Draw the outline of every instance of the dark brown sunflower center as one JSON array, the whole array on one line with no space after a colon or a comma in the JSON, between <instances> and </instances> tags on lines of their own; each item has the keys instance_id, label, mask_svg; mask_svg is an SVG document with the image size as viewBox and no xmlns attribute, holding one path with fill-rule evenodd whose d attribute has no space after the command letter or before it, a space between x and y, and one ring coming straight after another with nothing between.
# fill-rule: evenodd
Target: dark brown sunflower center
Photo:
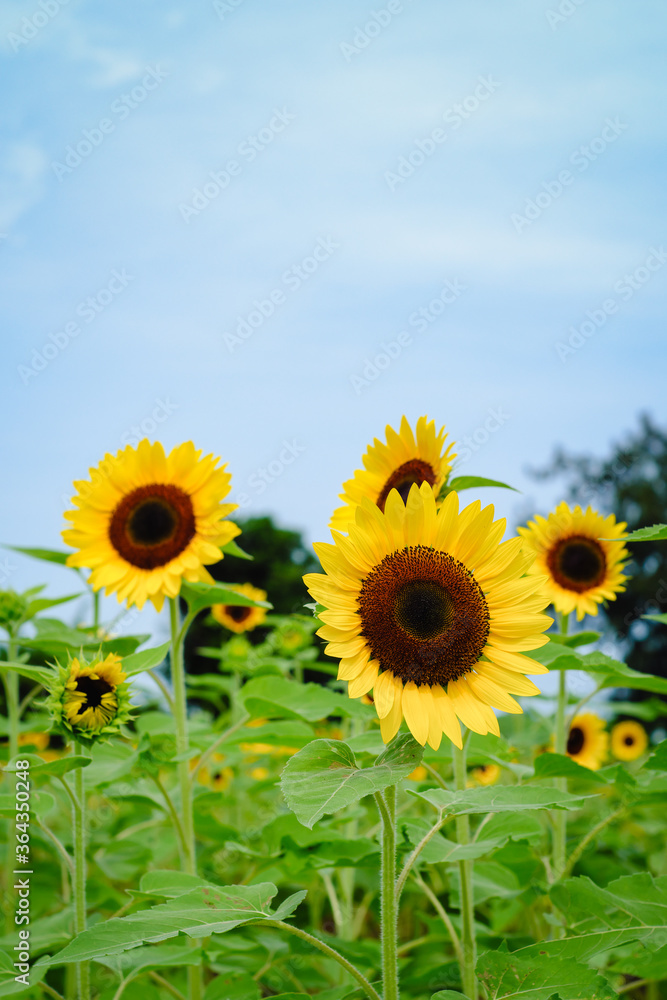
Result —
<instances>
[{"instance_id":1,"label":"dark brown sunflower center","mask_svg":"<svg viewBox=\"0 0 667 1000\"><path fill-rule=\"evenodd\" d=\"M90 708L96 708L102 704L102 696L115 690L110 684L101 678L96 679L85 676L77 678L76 688L78 692L84 693L86 699L81 709Z\"/></svg>"},{"instance_id":2,"label":"dark brown sunflower center","mask_svg":"<svg viewBox=\"0 0 667 1000\"><path fill-rule=\"evenodd\" d=\"M242 623L247 619L251 612L251 606L246 606L228 605L225 609L230 618L236 623Z\"/></svg>"},{"instance_id":3,"label":"dark brown sunflower center","mask_svg":"<svg viewBox=\"0 0 667 1000\"><path fill-rule=\"evenodd\" d=\"M431 581L422 581L416 580L408 583L396 594L394 613L396 621L409 635L418 640L427 640L436 638L444 633L451 626L453 617L453 603L447 591L438 584Z\"/></svg>"},{"instance_id":4,"label":"dark brown sunflower center","mask_svg":"<svg viewBox=\"0 0 667 1000\"><path fill-rule=\"evenodd\" d=\"M165 565L183 551L195 534L196 528L192 501L186 493L172 484L152 484L137 489L123 498L114 511L109 526L109 538L116 551L131 564L141 569L152 569Z\"/></svg>"},{"instance_id":5,"label":"dark brown sunflower center","mask_svg":"<svg viewBox=\"0 0 667 1000\"><path fill-rule=\"evenodd\" d=\"M412 459L398 467L386 481L376 501L378 507L384 512L386 501L391 490L396 488L405 504L408 497L409 491L413 484L421 485L425 481L433 486L436 478L434 470L430 464L419 459Z\"/></svg>"},{"instance_id":6,"label":"dark brown sunflower center","mask_svg":"<svg viewBox=\"0 0 667 1000\"><path fill-rule=\"evenodd\" d=\"M358 600L363 636L369 645L372 657L379 660L383 669L388 670L403 681L433 686L457 679L469 671L479 659L489 634L489 612L482 590L465 566L447 553L422 546L411 546L385 557L364 580Z\"/></svg>"},{"instance_id":7,"label":"dark brown sunflower center","mask_svg":"<svg viewBox=\"0 0 667 1000\"><path fill-rule=\"evenodd\" d=\"M583 730L579 727L571 727L568 737L566 750L569 755L578 755L584 746L585 738Z\"/></svg>"},{"instance_id":8,"label":"dark brown sunflower center","mask_svg":"<svg viewBox=\"0 0 667 1000\"><path fill-rule=\"evenodd\" d=\"M597 541L583 536L573 536L558 541L549 554L547 560L550 571L557 583L565 589L581 593L600 584L604 579L606 572L606 559L604 551Z\"/></svg>"},{"instance_id":9,"label":"dark brown sunflower center","mask_svg":"<svg viewBox=\"0 0 667 1000\"><path fill-rule=\"evenodd\" d=\"M624 744L629 747L633 746L635 741L634 737L630 735L627 735L624 739Z\"/></svg>"}]
</instances>

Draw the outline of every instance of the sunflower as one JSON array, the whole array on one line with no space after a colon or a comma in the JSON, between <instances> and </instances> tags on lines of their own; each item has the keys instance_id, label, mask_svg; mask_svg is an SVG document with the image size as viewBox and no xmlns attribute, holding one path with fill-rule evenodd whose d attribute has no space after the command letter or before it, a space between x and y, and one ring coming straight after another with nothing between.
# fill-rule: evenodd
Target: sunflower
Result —
<instances>
[{"instance_id":1,"label":"sunflower","mask_svg":"<svg viewBox=\"0 0 667 1000\"><path fill-rule=\"evenodd\" d=\"M479 785L486 786L495 784L499 779L501 772L501 768L495 764L481 765L472 769L471 774L474 783Z\"/></svg>"},{"instance_id":2,"label":"sunflower","mask_svg":"<svg viewBox=\"0 0 667 1000\"><path fill-rule=\"evenodd\" d=\"M212 454L203 458L191 442L184 443L166 455L161 444L143 439L136 449L129 445L115 456L107 455L97 468L90 470L91 480L75 482L78 492L72 501L77 509L64 513L73 526L62 532L65 542L79 551L68 556L67 565L92 569L89 581L95 591L105 586L106 595L116 591L119 601L142 608L148 598L159 612L166 596L173 598L178 595L182 580L214 582L204 566L221 559L220 548L241 532L233 522L223 520L238 505L221 503L230 490L230 476Z\"/></svg>"},{"instance_id":3,"label":"sunflower","mask_svg":"<svg viewBox=\"0 0 667 1000\"><path fill-rule=\"evenodd\" d=\"M223 754L214 753L206 764L199 768L197 772L197 780L199 784L206 786L216 791L225 791L230 785L233 779L234 775L232 768L224 764L225 759ZM194 770L199 761L199 758L193 758L190 763L190 770Z\"/></svg>"},{"instance_id":4,"label":"sunflower","mask_svg":"<svg viewBox=\"0 0 667 1000\"><path fill-rule=\"evenodd\" d=\"M232 604L217 604L212 606L211 611L215 620L233 632L240 633L252 630L263 622L266 616L266 608L247 606ZM231 590L256 601L266 601L267 594L264 590L257 588L248 583L227 587Z\"/></svg>"},{"instance_id":5,"label":"sunflower","mask_svg":"<svg viewBox=\"0 0 667 1000\"><path fill-rule=\"evenodd\" d=\"M611 731L611 751L618 760L631 761L636 759L644 753L648 746L648 735L641 724L633 720L625 720L614 725Z\"/></svg>"},{"instance_id":6,"label":"sunflower","mask_svg":"<svg viewBox=\"0 0 667 1000\"><path fill-rule=\"evenodd\" d=\"M577 763L592 770L598 770L606 758L609 738L605 728L605 721L592 713L585 713L575 717L571 724L566 745L566 754Z\"/></svg>"},{"instance_id":7,"label":"sunflower","mask_svg":"<svg viewBox=\"0 0 667 1000\"><path fill-rule=\"evenodd\" d=\"M67 734L81 740L88 741L100 736L120 732L120 725L131 718L129 697L126 676L121 667L121 658L116 654L109 654L103 659L97 658L89 663L77 658L72 659L67 668L60 668L46 704L59 728Z\"/></svg>"},{"instance_id":8,"label":"sunflower","mask_svg":"<svg viewBox=\"0 0 667 1000\"><path fill-rule=\"evenodd\" d=\"M335 510L330 523L330 529L346 532L350 523L354 523L355 510L363 498L371 499L383 512L390 491L395 488L405 502L412 485L426 482L433 487L436 498L447 479L455 456L452 443L445 446L446 434L444 427L436 432L435 422L424 416L418 419L414 434L405 416L402 416L399 434L388 424L386 428L386 444L375 439L362 458L364 469L356 470L353 478L343 484L344 493L340 495L343 505Z\"/></svg>"},{"instance_id":9,"label":"sunflower","mask_svg":"<svg viewBox=\"0 0 667 1000\"><path fill-rule=\"evenodd\" d=\"M500 734L492 705L514 714L523 711L510 694L536 694L539 689L523 674L548 672L523 654L549 641L542 633L553 620L541 613L547 603L534 579L523 576L533 558L522 551L520 537L500 543L506 521L493 521L493 506L482 509L478 500L459 513L457 493L449 493L438 510L431 485L412 486L406 506L397 490L390 491L384 512L370 499L362 499L347 537L332 531L334 544L314 544L326 574L308 574L303 578L312 596L326 608L319 616L323 624L317 633L327 641L326 653L340 658L338 677L347 681L349 697L358 698L372 689L384 742L393 739L404 717L416 741L438 749L443 732L460 748L462 736L457 718L475 732Z\"/></svg>"},{"instance_id":10,"label":"sunflower","mask_svg":"<svg viewBox=\"0 0 667 1000\"><path fill-rule=\"evenodd\" d=\"M587 614L597 615L599 604L605 599L615 600L616 594L625 590L623 573L624 559L629 555L621 540L625 535L625 522L617 523L614 515L604 517L589 506L584 513L579 505L572 510L566 502L562 502L546 519L538 515L526 526L518 529L525 542L526 550L535 555L535 562L529 572L547 576L546 591L556 610L563 615L575 610L579 621Z\"/></svg>"}]
</instances>

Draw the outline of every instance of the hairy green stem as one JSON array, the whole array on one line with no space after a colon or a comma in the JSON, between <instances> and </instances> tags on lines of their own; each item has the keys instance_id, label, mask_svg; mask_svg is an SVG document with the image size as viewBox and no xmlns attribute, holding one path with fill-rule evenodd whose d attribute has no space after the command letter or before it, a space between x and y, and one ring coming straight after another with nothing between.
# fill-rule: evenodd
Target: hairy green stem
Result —
<instances>
[{"instance_id":1,"label":"hairy green stem","mask_svg":"<svg viewBox=\"0 0 667 1000\"><path fill-rule=\"evenodd\" d=\"M423 849L440 830L446 822L448 817L443 817L442 811L436 823L423 837L408 857L401 871L396 883L395 892L397 905L399 904L401 895L406 882L412 868Z\"/></svg>"},{"instance_id":2,"label":"hairy green stem","mask_svg":"<svg viewBox=\"0 0 667 1000\"><path fill-rule=\"evenodd\" d=\"M189 774L189 780L193 785L201 768L205 766L221 744L242 727L250 717L249 713L244 712L242 716L232 725L222 733L219 736L206 750L199 759L196 766Z\"/></svg>"},{"instance_id":3,"label":"hairy green stem","mask_svg":"<svg viewBox=\"0 0 667 1000\"><path fill-rule=\"evenodd\" d=\"M187 755L190 748L187 717L187 704L184 665L183 660L183 643L187 629L194 616L188 615L180 628L178 598L170 598L171 654L171 667L173 694L173 711L176 729L176 743L177 755L182 758L178 762L178 772L181 797L181 821L185 871L193 875L197 874L192 792ZM200 1000L202 989L201 967L197 966L188 966L189 1000Z\"/></svg>"},{"instance_id":4,"label":"hairy green stem","mask_svg":"<svg viewBox=\"0 0 667 1000\"><path fill-rule=\"evenodd\" d=\"M574 850L567 861L561 877L565 877L570 874L575 865L584 852L589 843L610 823L620 816L628 807L623 804L593 827Z\"/></svg>"},{"instance_id":5,"label":"hairy green stem","mask_svg":"<svg viewBox=\"0 0 667 1000\"><path fill-rule=\"evenodd\" d=\"M413 872L412 876L429 900L438 915L441 919L452 941L457 960L462 968L463 965L463 954L460 941L455 929L449 916L438 898L430 887L417 872Z\"/></svg>"},{"instance_id":6,"label":"hairy green stem","mask_svg":"<svg viewBox=\"0 0 667 1000\"><path fill-rule=\"evenodd\" d=\"M74 870L74 893L75 931L77 936L85 931L87 919L86 886L86 797L84 783L84 767L76 768L74 775L73 812ZM78 962L76 966L77 992L78 1000L90 1000L90 968L88 962ZM75 746L75 752L83 756L89 756L88 749L82 743Z\"/></svg>"},{"instance_id":7,"label":"hairy green stem","mask_svg":"<svg viewBox=\"0 0 667 1000\"><path fill-rule=\"evenodd\" d=\"M567 812L563 809L553 811L552 873L554 881L560 879L564 872L566 861L567 823ZM559 674L559 685L554 733L554 751L558 754L565 755L567 747L566 711L567 707L567 672L563 669ZM558 776L555 780L555 787L561 791L567 791L567 778ZM567 635L568 623L568 615L562 614L560 618L560 630L562 635Z\"/></svg>"},{"instance_id":8,"label":"hairy green stem","mask_svg":"<svg viewBox=\"0 0 667 1000\"><path fill-rule=\"evenodd\" d=\"M361 987L370 1000L390 1000L392 994L385 994L383 998L351 962L333 948L318 938L301 929L281 920L262 920L260 926L264 927L273 926L300 938L319 950L342 966L355 980Z\"/></svg>"},{"instance_id":9,"label":"hairy green stem","mask_svg":"<svg viewBox=\"0 0 667 1000\"><path fill-rule=\"evenodd\" d=\"M16 759L18 755L19 741L19 675L14 669L1 672L5 690L8 721L8 744L9 760ZM8 859L14 853L16 845L16 828L17 818L15 814L9 822L7 831L9 840ZM8 632L7 651L7 658L9 662L16 662L16 651L15 638L13 632ZM6 934L10 934L14 928L12 908L8 903L6 910L5 925ZM11 893L12 879L8 873L14 865L10 865L9 860L6 868L7 888L7 894ZM13 780L10 774L9 781Z\"/></svg>"},{"instance_id":10,"label":"hairy green stem","mask_svg":"<svg viewBox=\"0 0 667 1000\"><path fill-rule=\"evenodd\" d=\"M374 795L382 820L381 881L381 940L383 987L383 1000L398 1000L399 996L397 949L398 901L396 895L396 833L395 829L396 807L396 786L389 786L384 793L379 792Z\"/></svg>"},{"instance_id":11,"label":"hairy green stem","mask_svg":"<svg viewBox=\"0 0 667 1000\"><path fill-rule=\"evenodd\" d=\"M5 685L7 704L8 723L9 759L13 759L18 755L19 745L19 673L13 669L2 673ZM16 640L13 632L8 632L7 659L10 663L16 662Z\"/></svg>"},{"instance_id":12,"label":"hairy green stem","mask_svg":"<svg viewBox=\"0 0 667 1000\"><path fill-rule=\"evenodd\" d=\"M460 883L461 917L461 948L462 952L461 975L464 994L471 1000L477 1000L477 985L475 973L476 959L476 945L474 923L473 878L473 861L466 859L458 862ZM456 790L463 791L466 787L467 778L466 761L466 744L464 740L463 749L453 748L454 773ZM456 820L457 841L461 846L470 844L470 824L468 815L457 815Z\"/></svg>"}]
</instances>

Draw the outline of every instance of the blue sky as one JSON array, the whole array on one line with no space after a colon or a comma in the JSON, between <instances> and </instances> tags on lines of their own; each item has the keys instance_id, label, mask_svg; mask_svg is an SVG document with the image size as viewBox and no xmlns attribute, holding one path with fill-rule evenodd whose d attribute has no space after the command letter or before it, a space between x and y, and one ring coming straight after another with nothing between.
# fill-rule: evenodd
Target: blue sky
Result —
<instances>
[{"instance_id":1,"label":"blue sky","mask_svg":"<svg viewBox=\"0 0 667 1000\"><path fill-rule=\"evenodd\" d=\"M368 442L405 413L413 420L425 412L447 426L455 441L473 440L460 471L504 479L525 494L485 493L509 519L533 504L545 510L560 498L554 485L536 487L525 468L546 463L555 444L600 454L634 424L641 408L666 422L664 308L667 268L665 220L663 79L666 12L659 0L645 0L639 12L619 0L478 0L263 4L256 0L95 4L73 0L4 2L0 22L5 95L0 173L0 249L5 357L2 369L4 460L12 488L5 491L2 536L7 543L57 546L72 482L103 456L146 434L170 447L188 438L229 462L236 496L247 494L247 515L270 511L281 524L302 528L309 540L323 539L341 482L350 476ZM43 577L63 592L66 575L12 556L6 585L22 588Z\"/></svg>"}]
</instances>

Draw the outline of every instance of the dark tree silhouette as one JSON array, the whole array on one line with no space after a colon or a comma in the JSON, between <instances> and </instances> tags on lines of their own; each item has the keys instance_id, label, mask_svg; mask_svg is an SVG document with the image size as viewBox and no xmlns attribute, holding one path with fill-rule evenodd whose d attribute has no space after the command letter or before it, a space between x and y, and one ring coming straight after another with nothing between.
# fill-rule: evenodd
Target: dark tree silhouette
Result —
<instances>
[{"instance_id":1,"label":"dark tree silhouette","mask_svg":"<svg viewBox=\"0 0 667 1000\"><path fill-rule=\"evenodd\" d=\"M228 583L249 583L266 591L268 600L273 604L273 611L278 614L309 613L303 606L312 600L302 581L303 573L320 571L319 563L312 550L306 547L299 531L277 527L269 516L245 519L235 519L242 531L236 540L242 549L253 557L252 561L228 555L219 562L206 568L217 581ZM211 672L213 661L196 655L195 650L202 646L216 646L220 643L221 627L205 624L208 612L198 618L188 633L185 650L189 670L193 673ZM251 642L257 642L266 635L266 629L259 628L247 634Z\"/></svg>"}]
</instances>

